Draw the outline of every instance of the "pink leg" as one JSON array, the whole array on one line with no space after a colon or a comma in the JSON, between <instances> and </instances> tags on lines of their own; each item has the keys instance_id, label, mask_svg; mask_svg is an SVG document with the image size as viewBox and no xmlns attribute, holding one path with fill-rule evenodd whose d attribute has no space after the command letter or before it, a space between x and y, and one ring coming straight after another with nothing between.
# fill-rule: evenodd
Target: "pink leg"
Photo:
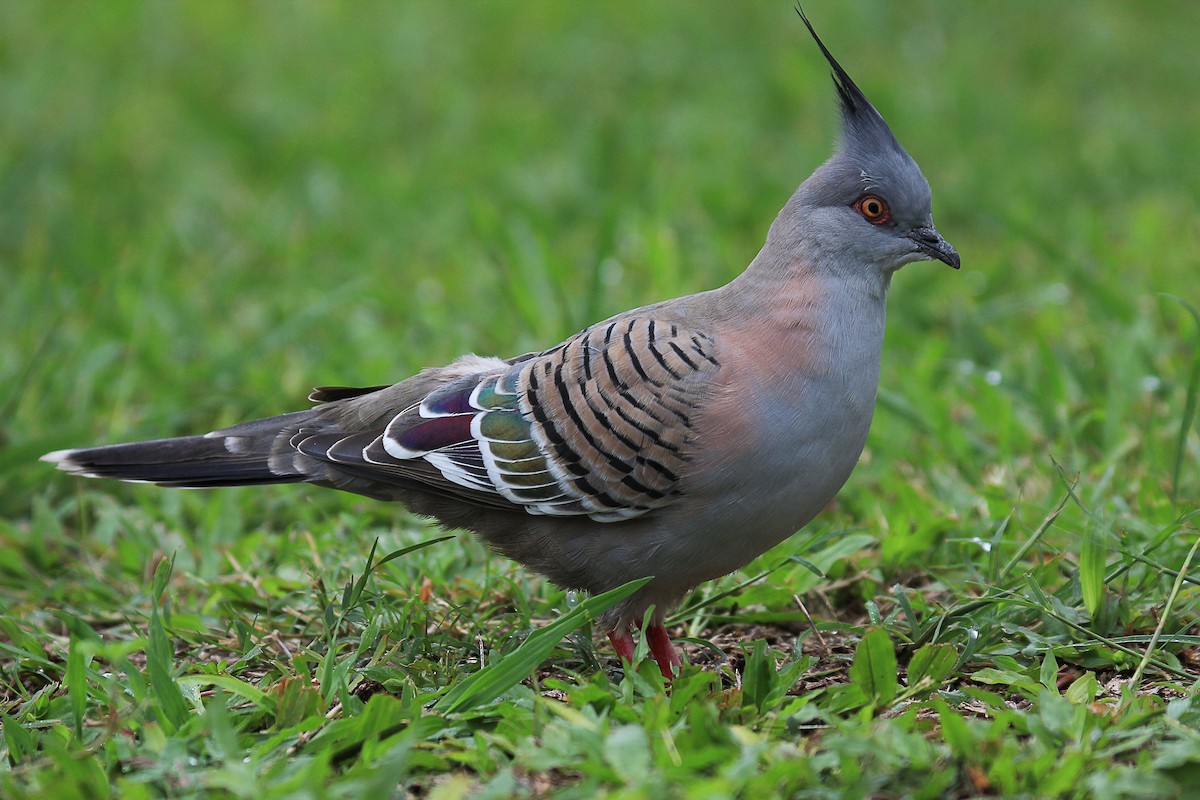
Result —
<instances>
[{"instance_id":1,"label":"pink leg","mask_svg":"<svg viewBox=\"0 0 1200 800\"><path fill-rule=\"evenodd\" d=\"M653 623L645 629L645 634L649 648L657 663L663 676L669 682L677 671L682 665L680 654L672 643L664 626L660 623Z\"/></svg>"},{"instance_id":2,"label":"pink leg","mask_svg":"<svg viewBox=\"0 0 1200 800\"><path fill-rule=\"evenodd\" d=\"M608 633L608 637L615 651L625 666L632 665L634 657L635 646L633 638L628 628L623 628L619 631L615 630Z\"/></svg>"}]
</instances>

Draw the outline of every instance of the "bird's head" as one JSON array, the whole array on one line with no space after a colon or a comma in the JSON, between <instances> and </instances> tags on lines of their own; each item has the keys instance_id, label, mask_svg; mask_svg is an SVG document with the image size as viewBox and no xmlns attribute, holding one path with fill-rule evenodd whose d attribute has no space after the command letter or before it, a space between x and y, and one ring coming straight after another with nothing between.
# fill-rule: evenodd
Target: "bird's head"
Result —
<instances>
[{"instance_id":1,"label":"bird's head","mask_svg":"<svg viewBox=\"0 0 1200 800\"><path fill-rule=\"evenodd\" d=\"M862 264L888 275L905 264L922 260L939 260L956 269L961 265L957 250L938 233L933 224L930 186L918 166L896 139L885 121L821 41L800 8L796 9L830 65L842 112L842 129L835 154L800 186L773 226L771 235L801 240L827 263L862 269Z\"/></svg>"}]
</instances>

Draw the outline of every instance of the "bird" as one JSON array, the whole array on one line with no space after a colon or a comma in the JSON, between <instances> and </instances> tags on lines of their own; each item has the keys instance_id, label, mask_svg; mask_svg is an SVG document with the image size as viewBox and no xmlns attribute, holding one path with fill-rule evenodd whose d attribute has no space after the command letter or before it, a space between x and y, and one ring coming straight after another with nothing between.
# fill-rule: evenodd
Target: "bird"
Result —
<instances>
[{"instance_id":1,"label":"bird","mask_svg":"<svg viewBox=\"0 0 1200 800\"><path fill-rule=\"evenodd\" d=\"M390 385L359 388L328 386L313 390L309 408L196 435L57 451L41 457L67 473L181 488L307 483L404 504L413 512L480 536L492 549L568 589L600 593L638 579L650 580L603 615L599 622L623 663L633 664L638 627L665 680L677 674L683 662L664 625L665 616L697 585L735 571L807 525L842 489L865 447L876 399L885 326L885 302L894 272L914 261L940 261L958 270L960 254L933 226L931 189L921 170L797 6L796 10L829 66L840 108L841 128L833 154L797 187L769 227L765 243L744 271L723 286L630 310L585 328L549 349L506 358L468 354Z\"/></svg>"}]
</instances>

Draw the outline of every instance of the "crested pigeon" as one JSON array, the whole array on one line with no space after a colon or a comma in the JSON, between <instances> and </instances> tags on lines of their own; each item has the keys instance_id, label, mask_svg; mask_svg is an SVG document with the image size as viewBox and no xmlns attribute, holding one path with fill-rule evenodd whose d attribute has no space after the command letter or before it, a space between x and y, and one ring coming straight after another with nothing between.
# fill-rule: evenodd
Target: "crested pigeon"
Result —
<instances>
[{"instance_id":1,"label":"crested pigeon","mask_svg":"<svg viewBox=\"0 0 1200 800\"><path fill-rule=\"evenodd\" d=\"M765 244L744 272L723 287L635 309L590 326L550 349L507 359L469 355L388 386L318 388L309 396L315 407L199 435L61 451L42 457L69 473L180 487L208 487L305 482L406 504L412 511L478 534L494 549L566 587L596 593L651 575L650 581L607 613L602 622L618 655L627 663L634 659L632 629L648 618L645 634L650 651L668 681L681 661L663 625L664 614L698 583L734 572L805 525L841 490L864 448L876 398L888 290L893 272L911 261L938 260L958 269L959 253L933 228L930 187L917 165L797 9L831 69L843 118L835 154L800 185L771 224Z\"/></svg>"}]
</instances>

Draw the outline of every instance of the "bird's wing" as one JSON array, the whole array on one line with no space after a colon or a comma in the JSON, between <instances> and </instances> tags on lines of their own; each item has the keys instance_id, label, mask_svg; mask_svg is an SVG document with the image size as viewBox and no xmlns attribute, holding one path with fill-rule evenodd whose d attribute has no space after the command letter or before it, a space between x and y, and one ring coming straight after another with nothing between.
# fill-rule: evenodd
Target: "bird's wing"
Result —
<instances>
[{"instance_id":1,"label":"bird's wing","mask_svg":"<svg viewBox=\"0 0 1200 800\"><path fill-rule=\"evenodd\" d=\"M365 429L349 424L303 428L292 436L290 445L303 454L360 479L402 483L483 506L516 509L539 515L586 515L603 522L627 520L674 501L679 495L680 478L689 458L694 416L720 366L715 339L707 334L649 317L620 318L588 328L552 350L511 360L476 359L485 369L464 376L458 364L447 368L459 372L395 413L365 414L360 410L371 398L355 397L360 409L348 417L380 420ZM329 394L350 397L344 389Z\"/></svg>"}]
</instances>

